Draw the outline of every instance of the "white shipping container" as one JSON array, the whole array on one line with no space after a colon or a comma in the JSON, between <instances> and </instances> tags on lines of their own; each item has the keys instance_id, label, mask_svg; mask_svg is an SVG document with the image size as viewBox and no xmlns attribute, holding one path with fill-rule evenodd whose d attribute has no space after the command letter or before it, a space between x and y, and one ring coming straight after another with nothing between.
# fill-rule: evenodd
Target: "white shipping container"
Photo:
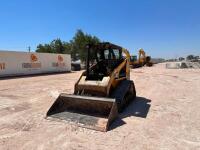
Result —
<instances>
[{"instance_id":1,"label":"white shipping container","mask_svg":"<svg viewBox=\"0 0 200 150\"><path fill-rule=\"evenodd\" d=\"M60 54L40 53L24 52L4 51L0 51L0 77L11 76L22 75L39 74L44 73L63 72L71 71L71 56L67 54Z\"/></svg>"}]
</instances>

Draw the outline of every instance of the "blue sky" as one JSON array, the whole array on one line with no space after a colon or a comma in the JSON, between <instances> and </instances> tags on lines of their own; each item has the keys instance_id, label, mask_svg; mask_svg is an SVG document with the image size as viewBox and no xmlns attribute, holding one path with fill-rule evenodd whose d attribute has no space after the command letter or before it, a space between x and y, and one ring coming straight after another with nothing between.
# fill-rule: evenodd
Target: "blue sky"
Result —
<instances>
[{"instance_id":1,"label":"blue sky","mask_svg":"<svg viewBox=\"0 0 200 150\"><path fill-rule=\"evenodd\" d=\"M162 57L166 58L184 56L191 53L200 55L200 0L11 0L1 0L0 7L0 50L18 50L25 51L29 45L33 52L39 43L47 43L56 38L60 38L66 41L70 40L73 36L77 29L82 29L83 31L96 36L105 41L109 41L127 48L133 54L137 54L137 50L140 48L144 48L147 53L153 57Z\"/></svg>"}]
</instances>

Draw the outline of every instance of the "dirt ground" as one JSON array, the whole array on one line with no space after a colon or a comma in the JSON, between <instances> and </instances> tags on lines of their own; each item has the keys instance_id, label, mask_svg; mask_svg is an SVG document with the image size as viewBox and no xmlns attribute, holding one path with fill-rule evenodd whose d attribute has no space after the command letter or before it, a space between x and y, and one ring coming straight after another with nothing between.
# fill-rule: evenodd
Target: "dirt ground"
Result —
<instances>
[{"instance_id":1,"label":"dirt ground","mask_svg":"<svg viewBox=\"0 0 200 150\"><path fill-rule=\"evenodd\" d=\"M131 70L131 78L135 82L137 93L137 97L133 103L124 111L114 123L109 131L105 133L82 128L63 122L58 122L45 119L46 112L52 104L59 93L63 91L69 93L73 93L73 85L78 78L81 72L76 72L61 74L30 77L13 78L0 80L0 149L4 150L9 149L36 149L40 150L45 149L57 149L74 150L78 149L83 150L113 150L119 150L150 149L154 150L159 149L195 149L200 149L200 69L165 69L164 64L159 64L149 68L147 67Z\"/></svg>"}]
</instances>

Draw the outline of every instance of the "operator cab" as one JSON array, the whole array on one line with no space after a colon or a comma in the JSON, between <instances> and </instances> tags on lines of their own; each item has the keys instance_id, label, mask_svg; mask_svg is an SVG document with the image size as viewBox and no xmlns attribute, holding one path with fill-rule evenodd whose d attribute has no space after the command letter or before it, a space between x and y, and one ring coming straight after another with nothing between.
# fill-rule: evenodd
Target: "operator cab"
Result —
<instances>
[{"instance_id":1,"label":"operator cab","mask_svg":"<svg viewBox=\"0 0 200 150\"><path fill-rule=\"evenodd\" d=\"M86 80L101 80L106 76L110 76L116 67L124 61L125 57L123 57L122 52L122 48L113 44L107 43L101 43L97 45L87 45L88 52L87 63L87 75Z\"/></svg>"},{"instance_id":2,"label":"operator cab","mask_svg":"<svg viewBox=\"0 0 200 150\"><path fill-rule=\"evenodd\" d=\"M135 55L131 56L130 57L130 61L132 62L137 61L137 56Z\"/></svg>"}]
</instances>

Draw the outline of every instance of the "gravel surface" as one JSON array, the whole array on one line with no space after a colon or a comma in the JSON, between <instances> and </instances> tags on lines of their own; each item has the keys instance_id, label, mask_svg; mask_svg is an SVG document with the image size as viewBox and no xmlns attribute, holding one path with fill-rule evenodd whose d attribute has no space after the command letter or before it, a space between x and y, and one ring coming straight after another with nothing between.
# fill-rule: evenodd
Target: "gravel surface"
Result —
<instances>
[{"instance_id":1,"label":"gravel surface","mask_svg":"<svg viewBox=\"0 0 200 150\"><path fill-rule=\"evenodd\" d=\"M152 67L145 67L131 70L131 79L135 82L137 93L137 97L119 117L113 124L108 132L104 133L78 127L75 125L64 122L59 122L45 119L46 112L55 100L60 92L72 93L74 84L82 72L74 72L70 73L49 75L29 77L13 78L0 80L0 149L4 150L8 149L23 149L27 150L36 149L40 150L45 149L85 150L92 150L96 149L101 150L109 149L118 150L150 149L154 150L159 149L195 149L200 149L200 69L166 69L164 64L159 64Z\"/></svg>"}]
</instances>

